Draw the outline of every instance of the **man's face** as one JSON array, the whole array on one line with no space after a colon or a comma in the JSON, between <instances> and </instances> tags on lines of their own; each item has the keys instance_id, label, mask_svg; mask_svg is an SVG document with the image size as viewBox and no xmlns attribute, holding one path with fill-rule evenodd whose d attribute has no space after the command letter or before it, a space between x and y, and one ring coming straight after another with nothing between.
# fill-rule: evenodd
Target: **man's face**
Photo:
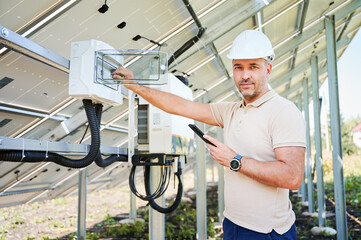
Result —
<instances>
[{"instance_id":1,"label":"man's face","mask_svg":"<svg viewBox=\"0 0 361 240\"><path fill-rule=\"evenodd\" d=\"M271 72L272 65L267 63L265 59L261 58L257 59L236 59L232 60L233 68L234 79L236 86L239 90L243 96L246 104L254 101L263 95L269 90L267 84L267 80Z\"/></svg>"}]
</instances>

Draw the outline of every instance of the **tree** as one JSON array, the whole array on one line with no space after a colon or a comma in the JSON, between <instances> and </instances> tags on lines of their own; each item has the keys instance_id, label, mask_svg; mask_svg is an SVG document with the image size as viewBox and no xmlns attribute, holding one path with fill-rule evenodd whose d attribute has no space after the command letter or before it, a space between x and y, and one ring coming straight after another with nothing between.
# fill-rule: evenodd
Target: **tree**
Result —
<instances>
[{"instance_id":1,"label":"tree","mask_svg":"<svg viewBox=\"0 0 361 240\"><path fill-rule=\"evenodd\" d=\"M342 141L343 153L349 155L357 154L358 150L358 147L354 144L351 130L356 127L360 122L361 124L361 119L359 116L348 120L346 121L345 122L342 116L341 117L341 129Z\"/></svg>"}]
</instances>

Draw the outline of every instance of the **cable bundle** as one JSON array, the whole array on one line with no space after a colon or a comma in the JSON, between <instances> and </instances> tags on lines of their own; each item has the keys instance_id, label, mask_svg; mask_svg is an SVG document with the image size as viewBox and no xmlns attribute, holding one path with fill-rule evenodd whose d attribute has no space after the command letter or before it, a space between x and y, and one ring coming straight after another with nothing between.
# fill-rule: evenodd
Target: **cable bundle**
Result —
<instances>
[{"instance_id":1,"label":"cable bundle","mask_svg":"<svg viewBox=\"0 0 361 240\"><path fill-rule=\"evenodd\" d=\"M178 189L176 199L170 207L164 208L158 205L154 200L158 198L163 195L166 191L169 185L172 170L171 166L170 161L164 165L160 165L163 163L158 163L159 165L150 162L151 158L147 158L142 164L144 168L144 182L146 195L140 194L135 185L135 175L137 164L133 157L133 165L129 177L129 185L132 192L138 197L143 200L148 202L151 207L159 212L164 213L169 213L177 208L181 200L183 192L183 187L181 179L181 168L179 163L178 171L174 173L177 177L178 181ZM161 167L160 179L156 190L152 194L150 183L150 169L151 165Z\"/></svg>"}]
</instances>

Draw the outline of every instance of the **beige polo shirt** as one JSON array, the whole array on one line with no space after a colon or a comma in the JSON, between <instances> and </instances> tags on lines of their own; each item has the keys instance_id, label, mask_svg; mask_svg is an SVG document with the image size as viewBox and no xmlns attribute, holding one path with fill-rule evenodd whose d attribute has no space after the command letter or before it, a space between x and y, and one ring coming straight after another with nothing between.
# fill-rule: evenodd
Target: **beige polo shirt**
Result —
<instances>
[{"instance_id":1,"label":"beige polo shirt","mask_svg":"<svg viewBox=\"0 0 361 240\"><path fill-rule=\"evenodd\" d=\"M214 117L219 126L224 128L224 139L225 143L240 155L252 158L259 161L276 161L274 149L278 147L291 146L306 147L305 126L305 122L301 113L293 103L281 97L272 90L271 90L254 102L250 103L245 106L242 102L234 103L213 103L210 105ZM224 216L237 225L259 232L268 233L273 229L280 234L287 232L295 221L295 217L289 197L289 190L270 186L260 183L240 173L226 169L225 174L225 207Z\"/></svg>"}]
</instances>

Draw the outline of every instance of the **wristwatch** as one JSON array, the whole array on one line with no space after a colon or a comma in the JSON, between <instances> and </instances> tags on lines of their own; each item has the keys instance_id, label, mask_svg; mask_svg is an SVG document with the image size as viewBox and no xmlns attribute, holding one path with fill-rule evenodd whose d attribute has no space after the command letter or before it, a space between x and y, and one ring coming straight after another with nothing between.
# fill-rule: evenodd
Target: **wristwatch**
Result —
<instances>
[{"instance_id":1,"label":"wristwatch","mask_svg":"<svg viewBox=\"0 0 361 240\"><path fill-rule=\"evenodd\" d=\"M240 155L236 155L230 162L230 169L233 171L237 172L241 167L241 162L242 156Z\"/></svg>"}]
</instances>

